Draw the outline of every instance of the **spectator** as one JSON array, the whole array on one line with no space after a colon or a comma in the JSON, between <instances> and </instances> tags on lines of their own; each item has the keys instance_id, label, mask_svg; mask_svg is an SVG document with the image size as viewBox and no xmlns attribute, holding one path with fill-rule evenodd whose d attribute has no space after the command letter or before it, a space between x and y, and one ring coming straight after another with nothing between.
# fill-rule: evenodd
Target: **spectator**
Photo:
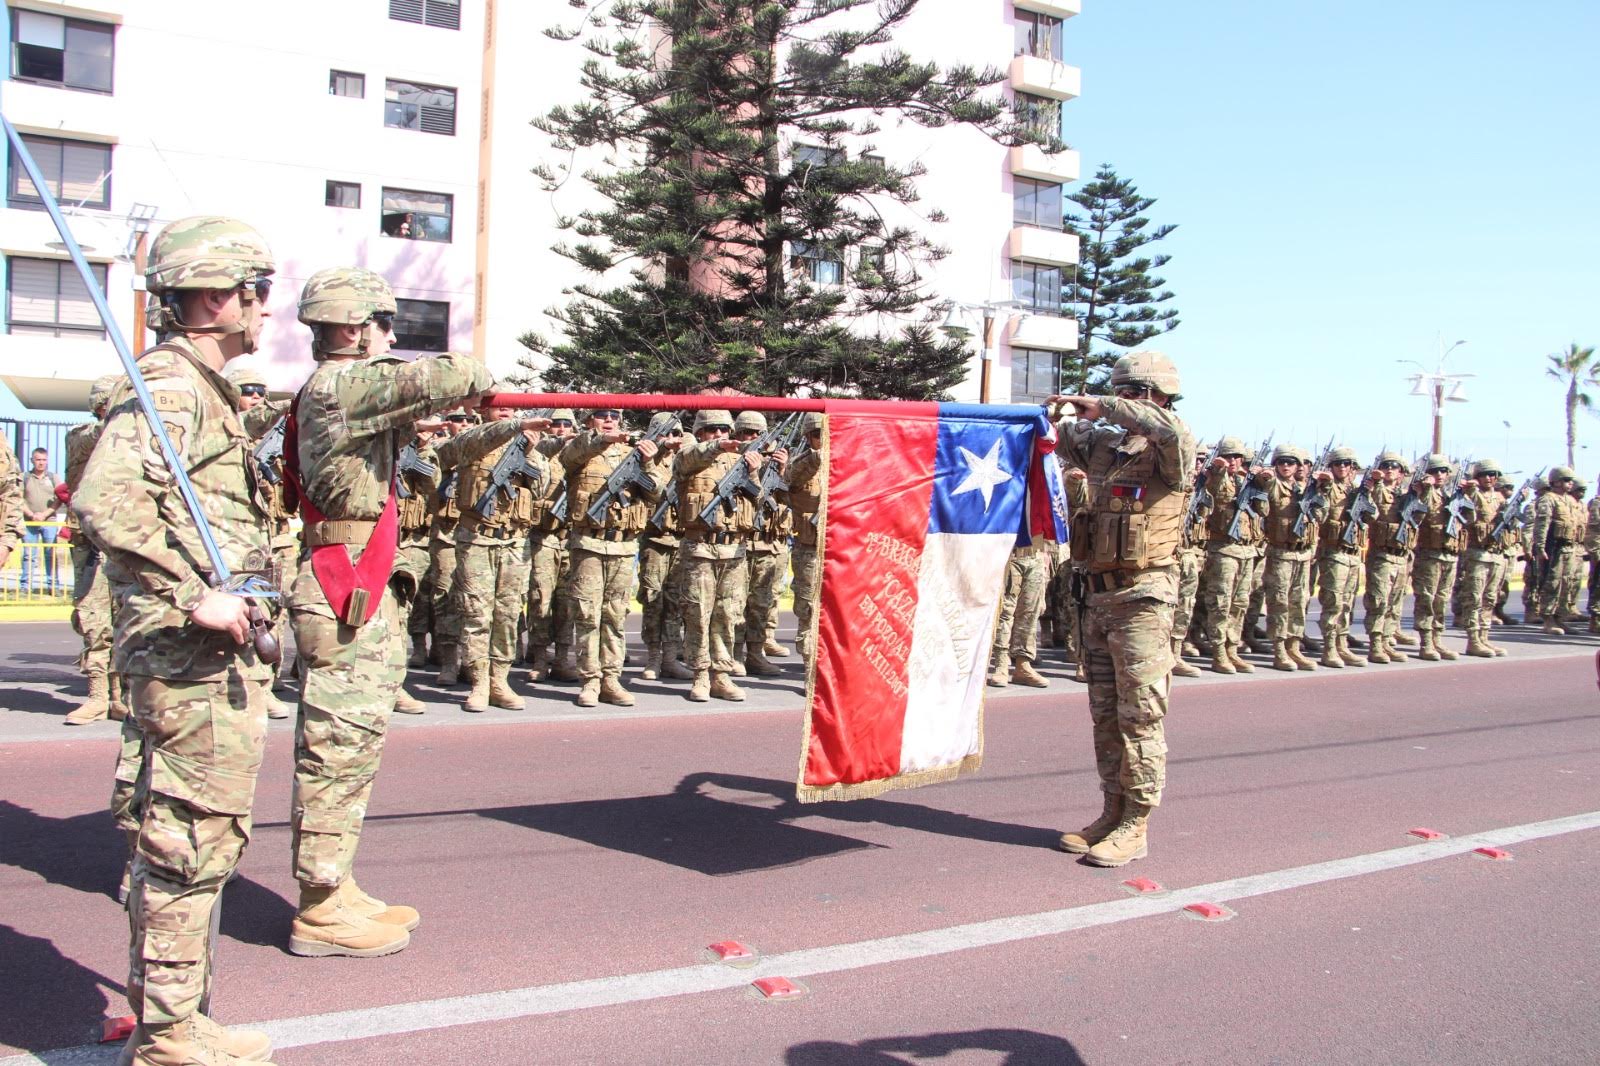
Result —
<instances>
[{"instance_id":1,"label":"spectator","mask_svg":"<svg viewBox=\"0 0 1600 1066\"><path fill-rule=\"evenodd\" d=\"M31 454L31 468L23 477L25 533L22 582L25 589L34 588L40 563L34 561L36 557L42 557L45 590L52 593L56 591L54 547L58 531L55 526L38 524L58 521L61 504L55 492L60 480L48 470L48 454L45 448L35 448Z\"/></svg>"}]
</instances>

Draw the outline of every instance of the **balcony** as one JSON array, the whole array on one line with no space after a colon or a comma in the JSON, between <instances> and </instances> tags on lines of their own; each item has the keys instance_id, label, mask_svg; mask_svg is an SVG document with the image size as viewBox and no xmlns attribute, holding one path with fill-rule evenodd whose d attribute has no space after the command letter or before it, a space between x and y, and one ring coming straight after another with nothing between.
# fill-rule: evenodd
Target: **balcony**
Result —
<instances>
[{"instance_id":1,"label":"balcony","mask_svg":"<svg viewBox=\"0 0 1600 1066\"><path fill-rule=\"evenodd\" d=\"M1005 332L1005 340L1013 348L1065 351L1075 351L1079 344L1078 324L1076 318L1032 314L1011 317Z\"/></svg>"},{"instance_id":2,"label":"balcony","mask_svg":"<svg viewBox=\"0 0 1600 1066\"><path fill-rule=\"evenodd\" d=\"M1069 18L1081 13L1081 0L1015 0L1014 5L1017 9L1035 12L1063 19Z\"/></svg>"},{"instance_id":3,"label":"balcony","mask_svg":"<svg viewBox=\"0 0 1600 1066\"><path fill-rule=\"evenodd\" d=\"M1080 176L1080 156L1076 150L1065 150L1051 155L1038 145L1028 144L1012 147L1009 151L1009 168L1012 175L1036 180L1063 183L1076 181Z\"/></svg>"},{"instance_id":4,"label":"balcony","mask_svg":"<svg viewBox=\"0 0 1600 1066\"><path fill-rule=\"evenodd\" d=\"M1060 266L1076 264L1079 259L1079 241L1077 237L1061 231L1030 226L1018 226L1011 230L1007 243L1006 258Z\"/></svg>"},{"instance_id":5,"label":"balcony","mask_svg":"<svg viewBox=\"0 0 1600 1066\"><path fill-rule=\"evenodd\" d=\"M1009 72L1010 86L1016 91L1058 100L1073 99L1081 94L1081 73L1078 68L1058 61L1026 55L1018 55L1012 60Z\"/></svg>"}]
</instances>

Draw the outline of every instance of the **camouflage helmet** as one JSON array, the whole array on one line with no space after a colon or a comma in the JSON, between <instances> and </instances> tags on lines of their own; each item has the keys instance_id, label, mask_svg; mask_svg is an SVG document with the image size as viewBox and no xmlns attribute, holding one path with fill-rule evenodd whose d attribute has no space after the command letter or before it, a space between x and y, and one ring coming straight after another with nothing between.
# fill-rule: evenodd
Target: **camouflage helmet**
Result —
<instances>
[{"instance_id":1,"label":"camouflage helmet","mask_svg":"<svg viewBox=\"0 0 1600 1066\"><path fill-rule=\"evenodd\" d=\"M312 275L302 289L298 307L298 320L313 329L313 356L335 355L358 356L366 354L368 339L365 331L350 345L335 348L327 342L325 332L318 327L326 325L361 326L377 314L394 315L396 302L387 281L376 272L356 267L341 267L322 270Z\"/></svg>"},{"instance_id":2,"label":"camouflage helmet","mask_svg":"<svg viewBox=\"0 0 1600 1066\"><path fill-rule=\"evenodd\" d=\"M802 430L803 434L809 434L813 432L821 432L823 428L823 416L821 412L806 412L802 419Z\"/></svg>"},{"instance_id":3,"label":"camouflage helmet","mask_svg":"<svg viewBox=\"0 0 1600 1066\"><path fill-rule=\"evenodd\" d=\"M668 434L682 431L681 421L675 412L663 412L654 413L648 424L647 434L663 433Z\"/></svg>"},{"instance_id":4,"label":"camouflage helmet","mask_svg":"<svg viewBox=\"0 0 1600 1066\"><path fill-rule=\"evenodd\" d=\"M185 289L231 289L248 280L274 274L275 263L268 245L255 229L236 219L219 216L195 216L174 221L161 229L151 243L145 273L147 291L156 294Z\"/></svg>"},{"instance_id":5,"label":"camouflage helmet","mask_svg":"<svg viewBox=\"0 0 1600 1066\"><path fill-rule=\"evenodd\" d=\"M1360 459L1355 450L1347 446L1341 446L1331 449L1327 454L1327 460L1329 464L1337 462L1349 462L1359 465Z\"/></svg>"},{"instance_id":6,"label":"camouflage helmet","mask_svg":"<svg viewBox=\"0 0 1600 1066\"><path fill-rule=\"evenodd\" d=\"M1181 385L1179 373L1173 361L1163 353L1152 349L1142 349L1124 355L1115 362L1107 383L1114 390L1121 387L1144 387L1161 392L1173 400L1179 399Z\"/></svg>"},{"instance_id":7,"label":"camouflage helmet","mask_svg":"<svg viewBox=\"0 0 1600 1066\"><path fill-rule=\"evenodd\" d=\"M1224 436L1219 440L1217 448L1217 456L1222 457L1234 456L1243 457L1250 455L1250 449L1244 440L1235 436Z\"/></svg>"},{"instance_id":8,"label":"camouflage helmet","mask_svg":"<svg viewBox=\"0 0 1600 1066\"><path fill-rule=\"evenodd\" d=\"M1454 470L1454 465L1448 456L1440 453L1430 453L1425 458L1423 466L1425 472L1448 472Z\"/></svg>"},{"instance_id":9,"label":"camouflage helmet","mask_svg":"<svg viewBox=\"0 0 1600 1066\"><path fill-rule=\"evenodd\" d=\"M1285 459L1306 463L1311 461L1309 454L1300 446L1287 442L1276 447L1270 460L1274 465Z\"/></svg>"},{"instance_id":10,"label":"camouflage helmet","mask_svg":"<svg viewBox=\"0 0 1600 1066\"><path fill-rule=\"evenodd\" d=\"M703 429L718 426L731 429L734 424L734 420L729 410L719 409L706 409L697 412L693 426L694 431L698 432Z\"/></svg>"},{"instance_id":11,"label":"camouflage helmet","mask_svg":"<svg viewBox=\"0 0 1600 1066\"><path fill-rule=\"evenodd\" d=\"M734 432L746 432L765 433L768 428L767 420L760 411L743 411L734 419Z\"/></svg>"},{"instance_id":12,"label":"camouflage helmet","mask_svg":"<svg viewBox=\"0 0 1600 1066\"><path fill-rule=\"evenodd\" d=\"M1571 490L1572 494L1580 496L1587 492L1588 484L1586 480L1580 477L1573 479Z\"/></svg>"},{"instance_id":13,"label":"camouflage helmet","mask_svg":"<svg viewBox=\"0 0 1600 1066\"><path fill-rule=\"evenodd\" d=\"M1497 491L1508 492L1514 492L1516 488L1515 483L1508 477L1502 475L1498 480L1495 487Z\"/></svg>"},{"instance_id":14,"label":"camouflage helmet","mask_svg":"<svg viewBox=\"0 0 1600 1066\"><path fill-rule=\"evenodd\" d=\"M1547 475L1541 474L1534 479L1533 487L1535 492L1540 493L1548 491L1550 487L1550 482Z\"/></svg>"},{"instance_id":15,"label":"camouflage helmet","mask_svg":"<svg viewBox=\"0 0 1600 1066\"><path fill-rule=\"evenodd\" d=\"M1571 480L1576 478L1576 474L1573 468L1566 466L1553 467L1548 473L1547 478L1548 483L1552 485L1556 482L1564 479Z\"/></svg>"},{"instance_id":16,"label":"camouflage helmet","mask_svg":"<svg viewBox=\"0 0 1600 1066\"><path fill-rule=\"evenodd\" d=\"M1380 466L1385 463L1395 463L1404 471L1409 472L1410 466L1409 462L1400 453L1390 450L1384 450L1377 457L1376 464Z\"/></svg>"},{"instance_id":17,"label":"camouflage helmet","mask_svg":"<svg viewBox=\"0 0 1600 1066\"><path fill-rule=\"evenodd\" d=\"M1497 460L1490 458L1484 458L1474 461L1471 467L1471 476L1475 477L1486 476L1493 476L1497 478L1501 475L1501 465Z\"/></svg>"},{"instance_id":18,"label":"camouflage helmet","mask_svg":"<svg viewBox=\"0 0 1600 1066\"><path fill-rule=\"evenodd\" d=\"M119 383L124 380L124 375L118 374L101 376L92 384L89 395L89 407L92 412L99 413L109 402L112 394Z\"/></svg>"},{"instance_id":19,"label":"camouflage helmet","mask_svg":"<svg viewBox=\"0 0 1600 1066\"><path fill-rule=\"evenodd\" d=\"M224 371L224 377L230 382L237 387L248 385L267 387L266 379L256 367L240 364L227 367Z\"/></svg>"},{"instance_id":20,"label":"camouflage helmet","mask_svg":"<svg viewBox=\"0 0 1600 1066\"><path fill-rule=\"evenodd\" d=\"M576 423L575 413L573 409L564 409L555 409L551 412L549 417L552 423L564 420L569 423Z\"/></svg>"}]
</instances>

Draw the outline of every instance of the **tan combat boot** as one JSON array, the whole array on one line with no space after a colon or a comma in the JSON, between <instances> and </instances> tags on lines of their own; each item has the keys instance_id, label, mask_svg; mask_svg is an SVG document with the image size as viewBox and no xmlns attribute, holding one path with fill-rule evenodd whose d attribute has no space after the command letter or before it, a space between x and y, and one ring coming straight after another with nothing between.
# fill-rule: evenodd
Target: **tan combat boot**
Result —
<instances>
[{"instance_id":1,"label":"tan combat boot","mask_svg":"<svg viewBox=\"0 0 1600 1066\"><path fill-rule=\"evenodd\" d=\"M1014 659L1009 682L1027 687L1042 688L1049 688L1049 681L1038 672L1031 661L1020 657Z\"/></svg>"},{"instance_id":2,"label":"tan combat boot","mask_svg":"<svg viewBox=\"0 0 1600 1066\"><path fill-rule=\"evenodd\" d=\"M490 704L490 685L489 664L486 659L470 664L467 669L470 675L471 689L464 703L464 710L475 713L486 712Z\"/></svg>"},{"instance_id":3,"label":"tan combat boot","mask_svg":"<svg viewBox=\"0 0 1600 1066\"><path fill-rule=\"evenodd\" d=\"M1006 687L1010 681L1010 673L1004 656L992 656L990 671L987 678L987 684L991 687Z\"/></svg>"},{"instance_id":4,"label":"tan combat boot","mask_svg":"<svg viewBox=\"0 0 1600 1066\"><path fill-rule=\"evenodd\" d=\"M1254 672L1254 666L1242 658L1238 644L1230 642L1226 647L1226 654L1230 663L1238 673L1250 674Z\"/></svg>"},{"instance_id":5,"label":"tan combat boot","mask_svg":"<svg viewBox=\"0 0 1600 1066\"><path fill-rule=\"evenodd\" d=\"M420 924L420 914L413 908L401 905L390 905L367 894L359 887L352 876L340 885L339 890L346 906L360 915L383 924L398 926L409 932Z\"/></svg>"},{"instance_id":6,"label":"tan combat boot","mask_svg":"<svg viewBox=\"0 0 1600 1066\"><path fill-rule=\"evenodd\" d=\"M1546 617L1543 622L1541 629L1542 633L1553 635L1566 635L1566 630L1560 625L1556 621L1553 617Z\"/></svg>"},{"instance_id":7,"label":"tan combat boot","mask_svg":"<svg viewBox=\"0 0 1600 1066\"><path fill-rule=\"evenodd\" d=\"M1226 643L1220 642L1214 645L1211 660L1211 668L1213 672L1229 675L1235 674L1237 670L1229 655L1229 649Z\"/></svg>"},{"instance_id":8,"label":"tan combat boot","mask_svg":"<svg viewBox=\"0 0 1600 1066\"><path fill-rule=\"evenodd\" d=\"M1200 669L1187 662L1183 657L1183 641L1180 637L1172 639L1173 665L1171 671L1172 675L1180 677L1198 677L1202 675Z\"/></svg>"},{"instance_id":9,"label":"tan combat boot","mask_svg":"<svg viewBox=\"0 0 1600 1066\"><path fill-rule=\"evenodd\" d=\"M84 725L109 718L111 708L107 675L103 670L88 675L88 695L84 702L65 717L64 724L73 725Z\"/></svg>"},{"instance_id":10,"label":"tan combat boot","mask_svg":"<svg viewBox=\"0 0 1600 1066\"><path fill-rule=\"evenodd\" d=\"M563 681L576 681L581 679L575 664L573 645L557 643L555 647L554 661L549 674L553 679Z\"/></svg>"},{"instance_id":11,"label":"tan combat boot","mask_svg":"<svg viewBox=\"0 0 1600 1066\"><path fill-rule=\"evenodd\" d=\"M1497 657L1505 656L1508 653L1506 648L1494 643L1490 639L1490 630L1486 627L1481 628L1482 641L1491 651Z\"/></svg>"},{"instance_id":12,"label":"tan combat boot","mask_svg":"<svg viewBox=\"0 0 1600 1066\"><path fill-rule=\"evenodd\" d=\"M275 720L283 720L293 717L294 709L287 703L277 697L270 689L266 694L264 700L266 707L267 718Z\"/></svg>"},{"instance_id":13,"label":"tan combat boot","mask_svg":"<svg viewBox=\"0 0 1600 1066\"><path fill-rule=\"evenodd\" d=\"M760 677L778 676L782 671L768 660L765 656L761 645L752 644L747 646L747 650L744 665L749 676Z\"/></svg>"},{"instance_id":14,"label":"tan combat boot","mask_svg":"<svg viewBox=\"0 0 1600 1066\"><path fill-rule=\"evenodd\" d=\"M738 677L745 677L748 673L743 662L735 658L732 663L729 673L733 676Z\"/></svg>"},{"instance_id":15,"label":"tan combat boot","mask_svg":"<svg viewBox=\"0 0 1600 1066\"><path fill-rule=\"evenodd\" d=\"M440 654L441 664L436 681L438 685L446 687L454 686L459 683L461 666L459 645L454 643L444 643Z\"/></svg>"},{"instance_id":16,"label":"tan combat boot","mask_svg":"<svg viewBox=\"0 0 1600 1066\"><path fill-rule=\"evenodd\" d=\"M517 710L525 709L525 700L511 686L509 678L510 665L506 663L494 663L491 667L488 700L491 705L502 709Z\"/></svg>"},{"instance_id":17,"label":"tan combat boot","mask_svg":"<svg viewBox=\"0 0 1600 1066\"><path fill-rule=\"evenodd\" d=\"M1391 638L1391 644L1400 646L1411 647L1419 645L1419 639L1408 631L1398 630Z\"/></svg>"},{"instance_id":18,"label":"tan combat boot","mask_svg":"<svg viewBox=\"0 0 1600 1066\"><path fill-rule=\"evenodd\" d=\"M109 718L116 721L122 721L132 712L125 700L125 688L120 674L111 671L108 675L110 702Z\"/></svg>"},{"instance_id":19,"label":"tan combat boot","mask_svg":"<svg viewBox=\"0 0 1600 1066\"><path fill-rule=\"evenodd\" d=\"M548 676L550 668L550 661L549 650L547 646L542 646L531 649L530 656L530 665L529 676L531 681L538 682Z\"/></svg>"},{"instance_id":20,"label":"tan combat boot","mask_svg":"<svg viewBox=\"0 0 1600 1066\"><path fill-rule=\"evenodd\" d=\"M1430 631L1420 632L1420 649L1416 656L1422 661L1435 662L1440 661L1441 657L1435 647L1434 634Z\"/></svg>"},{"instance_id":21,"label":"tan combat boot","mask_svg":"<svg viewBox=\"0 0 1600 1066\"><path fill-rule=\"evenodd\" d=\"M156 1026L136 1025L117 1061L118 1066L227 1066L243 1062L269 1064L271 1044L265 1033L255 1030L230 1031L197 1012L188 1018L172 1024Z\"/></svg>"},{"instance_id":22,"label":"tan combat boot","mask_svg":"<svg viewBox=\"0 0 1600 1066\"><path fill-rule=\"evenodd\" d=\"M1340 669L1344 667L1345 660L1340 653L1340 637L1338 633L1325 631L1322 638L1323 648L1319 661L1320 666L1328 668Z\"/></svg>"},{"instance_id":23,"label":"tan combat boot","mask_svg":"<svg viewBox=\"0 0 1600 1066\"><path fill-rule=\"evenodd\" d=\"M1058 850L1074 854L1084 854L1106 837L1120 823L1123 804L1122 794L1103 793L1103 811L1097 819L1075 833L1071 832L1062 834L1057 843Z\"/></svg>"},{"instance_id":24,"label":"tan combat boot","mask_svg":"<svg viewBox=\"0 0 1600 1066\"><path fill-rule=\"evenodd\" d=\"M1369 636L1367 661L1376 664L1387 664L1392 661L1386 650L1386 639L1382 634L1374 633Z\"/></svg>"},{"instance_id":25,"label":"tan combat boot","mask_svg":"<svg viewBox=\"0 0 1600 1066\"><path fill-rule=\"evenodd\" d=\"M412 636L411 652L408 661L408 666L412 668L424 668L428 662L427 634L419 633Z\"/></svg>"},{"instance_id":26,"label":"tan combat boot","mask_svg":"<svg viewBox=\"0 0 1600 1066\"><path fill-rule=\"evenodd\" d=\"M395 713L418 715L425 713L426 705L401 687L397 691L394 709Z\"/></svg>"},{"instance_id":27,"label":"tan combat boot","mask_svg":"<svg viewBox=\"0 0 1600 1066\"><path fill-rule=\"evenodd\" d=\"M1442 631L1436 631L1432 634L1434 650L1441 659L1447 661L1456 661L1460 655L1444 643Z\"/></svg>"},{"instance_id":28,"label":"tan combat boot","mask_svg":"<svg viewBox=\"0 0 1600 1066\"><path fill-rule=\"evenodd\" d=\"M575 704L580 707L596 707L599 702L601 685L599 678L591 678L584 681L575 699Z\"/></svg>"},{"instance_id":29,"label":"tan combat boot","mask_svg":"<svg viewBox=\"0 0 1600 1066\"><path fill-rule=\"evenodd\" d=\"M1366 661L1352 651L1348 632L1340 631L1337 636L1337 653L1344 665L1361 668L1365 667Z\"/></svg>"},{"instance_id":30,"label":"tan combat boot","mask_svg":"<svg viewBox=\"0 0 1600 1066\"><path fill-rule=\"evenodd\" d=\"M710 678L709 671L703 670L694 673L693 680L687 698L693 702L707 702L710 698Z\"/></svg>"},{"instance_id":31,"label":"tan combat boot","mask_svg":"<svg viewBox=\"0 0 1600 1066\"><path fill-rule=\"evenodd\" d=\"M388 955L403 950L409 943L410 933L401 926L375 921L348 904L340 888L301 885L299 909L292 922L289 949L292 954L312 957L343 956L364 958Z\"/></svg>"},{"instance_id":32,"label":"tan combat boot","mask_svg":"<svg viewBox=\"0 0 1600 1066\"><path fill-rule=\"evenodd\" d=\"M1411 658L1408 654L1400 650L1395 635L1386 634L1384 638L1384 651L1389 660L1396 663L1407 662Z\"/></svg>"},{"instance_id":33,"label":"tan combat boot","mask_svg":"<svg viewBox=\"0 0 1600 1066\"><path fill-rule=\"evenodd\" d=\"M730 674L714 670L711 675L709 694L714 698L731 701L743 701L746 697L745 691L734 683Z\"/></svg>"},{"instance_id":34,"label":"tan combat boot","mask_svg":"<svg viewBox=\"0 0 1600 1066\"><path fill-rule=\"evenodd\" d=\"M789 657L791 653L790 649L779 643L774 639L769 638L763 642L763 650L766 656L770 658L776 657L779 658Z\"/></svg>"},{"instance_id":35,"label":"tan combat boot","mask_svg":"<svg viewBox=\"0 0 1600 1066\"><path fill-rule=\"evenodd\" d=\"M1308 671L1314 670L1318 667L1314 661L1306 657L1301 650L1301 638L1295 637L1285 640L1285 649L1289 658L1299 670Z\"/></svg>"},{"instance_id":36,"label":"tan combat boot","mask_svg":"<svg viewBox=\"0 0 1600 1066\"><path fill-rule=\"evenodd\" d=\"M1273 644L1273 658L1272 667L1278 670L1292 672L1298 668L1288 652L1288 642L1284 640L1275 640Z\"/></svg>"},{"instance_id":37,"label":"tan combat boot","mask_svg":"<svg viewBox=\"0 0 1600 1066\"><path fill-rule=\"evenodd\" d=\"M623 707L630 707L635 705L635 696L623 686L620 677L607 675L601 678L599 694L600 701L612 705Z\"/></svg>"},{"instance_id":38,"label":"tan combat boot","mask_svg":"<svg viewBox=\"0 0 1600 1066\"><path fill-rule=\"evenodd\" d=\"M682 643L665 642L662 649L662 677L678 680L694 680L696 676L695 671L681 661Z\"/></svg>"},{"instance_id":39,"label":"tan combat boot","mask_svg":"<svg viewBox=\"0 0 1600 1066\"><path fill-rule=\"evenodd\" d=\"M272 1051L271 1038L262 1030L239 1027L226 1027L203 1013L196 1012L188 1019L198 1035L204 1040L240 1060L253 1063L268 1062Z\"/></svg>"},{"instance_id":40,"label":"tan combat boot","mask_svg":"<svg viewBox=\"0 0 1600 1066\"><path fill-rule=\"evenodd\" d=\"M641 680L653 681L659 677L662 666L662 650L660 645L647 646L646 662L640 674Z\"/></svg>"},{"instance_id":41,"label":"tan combat boot","mask_svg":"<svg viewBox=\"0 0 1600 1066\"><path fill-rule=\"evenodd\" d=\"M1487 629L1479 628L1469 629L1465 654L1471 657L1493 658L1496 654L1487 642Z\"/></svg>"},{"instance_id":42,"label":"tan combat boot","mask_svg":"<svg viewBox=\"0 0 1600 1066\"><path fill-rule=\"evenodd\" d=\"M1147 820L1151 807L1129 800L1125 800L1122 818L1106 837L1090 848L1086 855L1087 862L1104 867L1118 867L1147 856Z\"/></svg>"}]
</instances>

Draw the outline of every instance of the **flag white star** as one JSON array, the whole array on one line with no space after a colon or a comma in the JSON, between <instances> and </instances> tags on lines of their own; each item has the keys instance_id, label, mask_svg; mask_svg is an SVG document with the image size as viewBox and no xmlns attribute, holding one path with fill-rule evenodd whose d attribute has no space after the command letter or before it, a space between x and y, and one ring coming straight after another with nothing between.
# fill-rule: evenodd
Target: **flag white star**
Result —
<instances>
[{"instance_id":1,"label":"flag white star","mask_svg":"<svg viewBox=\"0 0 1600 1066\"><path fill-rule=\"evenodd\" d=\"M952 491L952 495L960 495L974 490L983 492L985 514L989 510L995 486L1013 479L1013 475L1001 467L1000 460L1001 439L997 437L986 455L981 458L966 447L957 447L968 467L967 475L960 485Z\"/></svg>"}]
</instances>

